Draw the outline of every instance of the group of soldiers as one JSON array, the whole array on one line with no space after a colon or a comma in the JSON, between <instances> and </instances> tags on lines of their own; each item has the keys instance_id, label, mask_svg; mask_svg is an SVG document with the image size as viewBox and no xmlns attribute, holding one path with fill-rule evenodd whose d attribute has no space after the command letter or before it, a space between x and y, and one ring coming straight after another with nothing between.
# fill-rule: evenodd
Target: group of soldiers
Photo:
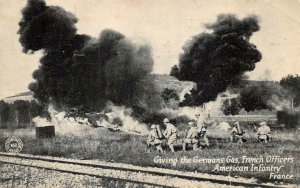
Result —
<instances>
[{"instance_id":1,"label":"group of soldiers","mask_svg":"<svg viewBox=\"0 0 300 188\"><path fill-rule=\"evenodd\" d=\"M174 144L177 140L178 136L178 129L171 123L170 123L169 119L165 118L163 121L163 123L165 127L165 130L162 134L159 129L158 125L153 124L149 133L147 143L148 147L155 146L158 152L163 152L163 150L161 146L162 142L162 139L165 138L167 142L166 142L172 153L173 151L174 153ZM182 146L184 151L186 150L186 145L191 143L193 147L193 151L198 149L198 144L202 138L203 142L204 141L206 146L209 147L209 143L206 132L207 130L207 119L203 121L199 118L201 114L196 114L195 117L195 122L191 121L187 124L190 128L187 133L186 137L183 141L183 142Z\"/></svg>"},{"instance_id":2,"label":"group of soldiers","mask_svg":"<svg viewBox=\"0 0 300 188\"><path fill-rule=\"evenodd\" d=\"M267 124L267 123L263 121L264 122L259 123L259 127L257 130L256 135L257 141L262 142L269 142L270 140L270 132L271 132L270 128ZM244 140L244 135L245 133L241 127L240 128L239 122L235 122L233 127L230 133L230 141L233 142L236 140L237 140L237 143L242 143L246 140Z\"/></svg>"},{"instance_id":3,"label":"group of soldiers","mask_svg":"<svg viewBox=\"0 0 300 188\"><path fill-rule=\"evenodd\" d=\"M158 152L164 152L162 147L163 139L166 139L166 143L172 152L174 152L174 144L178 138L178 130L166 117L163 121L163 125L165 126L165 131L162 133L160 130L159 125L154 125L156 124L151 125L151 129L148 135L147 144L149 149L154 146ZM202 140L205 146L209 148L210 144L207 135L207 127L211 122L208 118L204 118L204 120L200 118L200 114L195 114L195 121L188 122L189 129L185 137L182 141L182 145L183 151L186 151L187 144L191 144L194 151L195 151L202 147L198 147L198 146ZM230 132L230 141L233 142L237 140L238 143L244 143L244 135L245 133L240 126L239 122L235 122L233 127ZM257 140L259 141L268 142L270 139L269 132L270 134L270 128L266 122L260 122L260 126L257 130Z\"/></svg>"}]
</instances>

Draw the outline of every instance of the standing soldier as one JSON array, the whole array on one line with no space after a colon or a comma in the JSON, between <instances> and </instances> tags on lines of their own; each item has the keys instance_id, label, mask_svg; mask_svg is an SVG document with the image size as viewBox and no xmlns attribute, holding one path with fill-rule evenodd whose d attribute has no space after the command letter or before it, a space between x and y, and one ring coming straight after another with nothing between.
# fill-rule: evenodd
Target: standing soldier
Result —
<instances>
[{"instance_id":1,"label":"standing soldier","mask_svg":"<svg viewBox=\"0 0 300 188\"><path fill-rule=\"evenodd\" d=\"M173 124L172 125L166 117L163 121L163 122L166 127L166 128L163 134L164 136L167 140L167 144L173 153L175 151L174 149L174 145L173 145L174 143L177 139L177 135L178 131L176 127Z\"/></svg>"},{"instance_id":2,"label":"standing soldier","mask_svg":"<svg viewBox=\"0 0 300 188\"><path fill-rule=\"evenodd\" d=\"M200 117L200 113L196 113L195 115L195 119L197 126L202 124L202 119Z\"/></svg>"},{"instance_id":3,"label":"standing soldier","mask_svg":"<svg viewBox=\"0 0 300 188\"><path fill-rule=\"evenodd\" d=\"M160 140L161 138L159 134L159 130L158 130L156 125L152 124L154 125L151 125L151 129L148 135L147 146L148 144L149 150L150 152L151 146L155 146L158 152L163 153L163 150L161 146L162 141Z\"/></svg>"},{"instance_id":4,"label":"standing soldier","mask_svg":"<svg viewBox=\"0 0 300 188\"><path fill-rule=\"evenodd\" d=\"M197 127L195 123L193 122L189 122L188 124L190 128L187 134L186 138L183 142L183 151L186 151L186 145L188 144L192 144L194 152L195 151L199 148L197 148L198 142L198 136Z\"/></svg>"},{"instance_id":5,"label":"standing soldier","mask_svg":"<svg viewBox=\"0 0 300 188\"><path fill-rule=\"evenodd\" d=\"M268 124L266 122L262 122L259 124L260 126L257 131L257 137L258 141L261 141L268 142L270 139L269 135L270 131L270 127L266 125Z\"/></svg>"},{"instance_id":6,"label":"standing soldier","mask_svg":"<svg viewBox=\"0 0 300 188\"><path fill-rule=\"evenodd\" d=\"M200 139L204 139L202 140L204 141L206 146L209 147L209 143L207 135L207 124L210 124L210 122L206 117L204 121L200 118L200 114L199 113L195 115L198 129L198 134L199 142L200 144Z\"/></svg>"}]
</instances>

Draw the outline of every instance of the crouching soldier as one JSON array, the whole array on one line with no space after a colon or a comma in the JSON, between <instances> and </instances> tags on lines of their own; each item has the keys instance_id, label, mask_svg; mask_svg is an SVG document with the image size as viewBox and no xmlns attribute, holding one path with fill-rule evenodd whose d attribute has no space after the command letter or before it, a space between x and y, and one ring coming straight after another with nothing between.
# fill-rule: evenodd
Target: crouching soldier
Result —
<instances>
[{"instance_id":1,"label":"crouching soldier","mask_svg":"<svg viewBox=\"0 0 300 188\"><path fill-rule=\"evenodd\" d=\"M189 122L188 124L190 128L187 134L186 138L183 142L183 151L186 151L186 145L188 144L192 144L194 152L195 151L199 148L197 148L198 144L198 136L197 127L195 123L193 122Z\"/></svg>"},{"instance_id":2,"label":"crouching soldier","mask_svg":"<svg viewBox=\"0 0 300 188\"><path fill-rule=\"evenodd\" d=\"M237 143L243 143L243 136L245 132L242 130L239 124L239 122L235 122L232 131L231 129L230 137L230 141L233 142L235 141L233 140L237 140Z\"/></svg>"},{"instance_id":3,"label":"crouching soldier","mask_svg":"<svg viewBox=\"0 0 300 188\"><path fill-rule=\"evenodd\" d=\"M159 133L159 131L156 125L152 124L154 125L151 125L151 129L148 135L148 138L147 143L149 150L148 149L149 153L152 146L155 146L157 151L161 153L163 153L163 150L161 146L162 142L160 139L161 139L161 137Z\"/></svg>"},{"instance_id":4,"label":"crouching soldier","mask_svg":"<svg viewBox=\"0 0 300 188\"><path fill-rule=\"evenodd\" d=\"M174 149L174 145L172 145L176 142L177 138L178 131L176 127L173 124L172 125L166 117L163 121L163 122L166 127L166 128L163 134L164 136L167 140L167 144L173 153L175 151Z\"/></svg>"},{"instance_id":5,"label":"crouching soldier","mask_svg":"<svg viewBox=\"0 0 300 188\"><path fill-rule=\"evenodd\" d=\"M270 135L269 137L270 131L270 127L266 125L268 124L266 122L262 122L259 124L260 126L257 131L257 137L258 141L262 141L267 142L270 140Z\"/></svg>"},{"instance_id":6,"label":"crouching soldier","mask_svg":"<svg viewBox=\"0 0 300 188\"><path fill-rule=\"evenodd\" d=\"M209 141L207 135L207 125L211 123L211 121L207 118L206 117L204 121L198 120L197 123L198 131L197 129L199 142L200 144L200 140L203 139L203 142L204 140L206 146L207 146L208 149L209 147ZM201 145L200 148L202 148Z\"/></svg>"}]
</instances>

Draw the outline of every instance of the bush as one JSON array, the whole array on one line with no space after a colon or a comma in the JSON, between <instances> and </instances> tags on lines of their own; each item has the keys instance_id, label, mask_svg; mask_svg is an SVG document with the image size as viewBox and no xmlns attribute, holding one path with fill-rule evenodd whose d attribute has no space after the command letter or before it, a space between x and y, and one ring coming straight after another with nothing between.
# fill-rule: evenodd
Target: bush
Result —
<instances>
[{"instance_id":1,"label":"bush","mask_svg":"<svg viewBox=\"0 0 300 188\"><path fill-rule=\"evenodd\" d=\"M283 124L287 127L285 128L295 128L296 126L300 121L300 113L298 112L291 112L284 110L282 111L278 111L277 114L278 124Z\"/></svg>"},{"instance_id":2,"label":"bush","mask_svg":"<svg viewBox=\"0 0 300 188\"><path fill-rule=\"evenodd\" d=\"M171 99L178 100L179 100L179 96L177 92L173 89L166 88L162 91L161 95L162 97L165 102L169 102Z\"/></svg>"},{"instance_id":3,"label":"bush","mask_svg":"<svg viewBox=\"0 0 300 188\"><path fill-rule=\"evenodd\" d=\"M300 76L298 75L288 75L280 80L280 85L281 85L285 88L292 92L292 93L294 96L294 105L297 106L295 107L300 106Z\"/></svg>"},{"instance_id":4,"label":"bush","mask_svg":"<svg viewBox=\"0 0 300 188\"><path fill-rule=\"evenodd\" d=\"M226 115L235 115L239 114L239 111L240 113L242 107L241 106L239 98L237 99L227 99L223 102L222 109L223 113Z\"/></svg>"}]
</instances>

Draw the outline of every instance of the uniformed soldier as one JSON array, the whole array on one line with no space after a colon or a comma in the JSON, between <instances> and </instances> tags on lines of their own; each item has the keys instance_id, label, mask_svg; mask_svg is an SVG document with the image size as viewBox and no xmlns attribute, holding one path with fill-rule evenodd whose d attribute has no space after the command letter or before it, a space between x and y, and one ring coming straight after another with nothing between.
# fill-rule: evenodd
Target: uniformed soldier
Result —
<instances>
[{"instance_id":1,"label":"uniformed soldier","mask_svg":"<svg viewBox=\"0 0 300 188\"><path fill-rule=\"evenodd\" d=\"M270 128L267 124L266 122L262 122L259 124L260 126L257 131L257 137L258 141L262 141L267 142L270 140L270 135L269 137L270 132Z\"/></svg>"},{"instance_id":2,"label":"uniformed soldier","mask_svg":"<svg viewBox=\"0 0 300 188\"><path fill-rule=\"evenodd\" d=\"M234 142L235 138L236 139L239 141L236 143L243 143L243 136L245 132L242 130L239 124L239 122L235 122L233 128L230 133L230 141L233 142Z\"/></svg>"},{"instance_id":3,"label":"uniformed soldier","mask_svg":"<svg viewBox=\"0 0 300 188\"><path fill-rule=\"evenodd\" d=\"M195 151L199 148L197 148L198 142L198 135L196 123L192 122L189 122L188 124L190 128L186 136L186 138L183 142L183 151L186 151L186 145L188 144L192 144L194 152Z\"/></svg>"},{"instance_id":4,"label":"uniformed soldier","mask_svg":"<svg viewBox=\"0 0 300 188\"><path fill-rule=\"evenodd\" d=\"M163 122L166 127L166 128L163 134L164 136L167 140L167 144L173 153L175 151L174 149L174 145L173 145L174 143L177 139L177 135L178 131L176 127L173 124L172 125L166 117L163 121Z\"/></svg>"},{"instance_id":5,"label":"uniformed soldier","mask_svg":"<svg viewBox=\"0 0 300 188\"><path fill-rule=\"evenodd\" d=\"M202 121L200 117L200 113L196 113L195 115L195 119L193 120L195 120L197 125L202 123Z\"/></svg>"},{"instance_id":6,"label":"uniformed soldier","mask_svg":"<svg viewBox=\"0 0 300 188\"><path fill-rule=\"evenodd\" d=\"M209 147L209 143L207 135L207 125L211 123L209 119L207 118L206 117L203 121L200 117L200 114L197 114L195 115L198 129L198 136L199 142L200 144L200 140L203 139L203 142L204 140L206 146Z\"/></svg>"},{"instance_id":7,"label":"uniformed soldier","mask_svg":"<svg viewBox=\"0 0 300 188\"><path fill-rule=\"evenodd\" d=\"M157 128L157 126L153 124L152 126L151 124L151 130L149 132L148 137L147 144L150 150L151 146L155 146L157 151L161 153L163 153L163 150L161 146L162 142L160 139L159 134Z\"/></svg>"}]
</instances>

